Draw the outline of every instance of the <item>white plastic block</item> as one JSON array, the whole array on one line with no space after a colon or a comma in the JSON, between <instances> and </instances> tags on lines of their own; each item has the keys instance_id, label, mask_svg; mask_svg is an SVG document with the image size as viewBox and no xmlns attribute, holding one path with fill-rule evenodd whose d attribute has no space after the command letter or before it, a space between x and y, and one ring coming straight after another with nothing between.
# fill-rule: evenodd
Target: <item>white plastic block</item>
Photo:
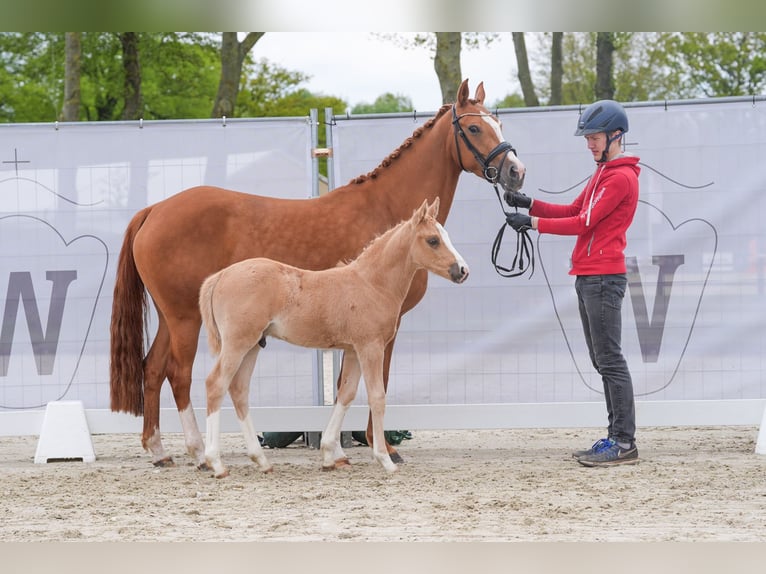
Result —
<instances>
[{"instance_id":1,"label":"white plastic block","mask_svg":"<svg viewBox=\"0 0 766 574\"><path fill-rule=\"evenodd\" d=\"M760 427L756 445L755 450L755 454L761 454L766 455L766 409L764 409L764 412Z\"/></svg>"},{"instance_id":2,"label":"white plastic block","mask_svg":"<svg viewBox=\"0 0 766 574\"><path fill-rule=\"evenodd\" d=\"M34 461L36 463L46 463L50 461L75 461L80 460L87 463L95 461L95 455L83 405L81 401L55 401L47 403Z\"/></svg>"}]
</instances>

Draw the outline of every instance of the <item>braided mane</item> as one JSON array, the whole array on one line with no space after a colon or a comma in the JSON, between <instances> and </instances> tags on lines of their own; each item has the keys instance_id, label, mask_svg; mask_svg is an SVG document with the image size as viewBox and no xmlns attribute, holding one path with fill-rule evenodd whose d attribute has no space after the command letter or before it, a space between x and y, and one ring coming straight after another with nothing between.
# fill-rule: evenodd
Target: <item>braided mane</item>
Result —
<instances>
[{"instance_id":1,"label":"braided mane","mask_svg":"<svg viewBox=\"0 0 766 574\"><path fill-rule=\"evenodd\" d=\"M425 130L432 128L436 121L449 110L450 110L453 104L444 104L437 113L437 114L415 130L412 135L408 138L395 150L390 154L374 169L369 173L358 176L350 181L349 184L360 184L370 179L375 179L379 174L381 170L389 166L395 160L399 157L403 150L412 146L416 139L422 136Z\"/></svg>"}]
</instances>

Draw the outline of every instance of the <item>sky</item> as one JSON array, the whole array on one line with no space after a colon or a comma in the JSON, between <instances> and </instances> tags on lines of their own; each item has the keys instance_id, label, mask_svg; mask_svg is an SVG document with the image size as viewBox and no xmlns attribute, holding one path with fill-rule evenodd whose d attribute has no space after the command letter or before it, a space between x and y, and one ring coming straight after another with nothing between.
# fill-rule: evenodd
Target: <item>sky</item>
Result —
<instances>
[{"instance_id":1,"label":"sky","mask_svg":"<svg viewBox=\"0 0 766 574\"><path fill-rule=\"evenodd\" d=\"M388 92L409 97L416 111L428 112L437 111L441 105L441 93L432 58L432 50L425 47L405 48L394 41L369 32L349 33L325 32L267 32L256 44L251 53L256 60L264 58L291 71L300 71L312 78L300 86L314 93L339 97L348 103L350 108L360 103L372 104L379 96ZM461 50L461 68L463 79L468 78L471 96L479 82L483 81L486 93L486 102L489 106L513 92L521 93L516 76L515 54L510 32L505 32L488 46ZM398 33L403 38L413 34Z\"/></svg>"}]
</instances>

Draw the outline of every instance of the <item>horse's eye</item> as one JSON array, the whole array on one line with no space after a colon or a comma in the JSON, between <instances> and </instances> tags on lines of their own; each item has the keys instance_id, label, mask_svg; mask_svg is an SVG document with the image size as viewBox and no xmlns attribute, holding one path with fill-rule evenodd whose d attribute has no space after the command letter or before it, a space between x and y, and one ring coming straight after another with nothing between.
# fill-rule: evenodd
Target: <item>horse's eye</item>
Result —
<instances>
[{"instance_id":1,"label":"horse's eye","mask_svg":"<svg viewBox=\"0 0 766 574\"><path fill-rule=\"evenodd\" d=\"M479 127L475 125L471 125L468 129L472 134L477 134L480 132L480 128Z\"/></svg>"},{"instance_id":2,"label":"horse's eye","mask_svg":"<svg viewBox=\"0 0 766 574\"><path fill-rule=\"evenodd\" d=\"M435 236L433 236L427 239L427 244L433 248L435 248L439 246L440 242L439 238Z\"/></svg>"}]
</instances>

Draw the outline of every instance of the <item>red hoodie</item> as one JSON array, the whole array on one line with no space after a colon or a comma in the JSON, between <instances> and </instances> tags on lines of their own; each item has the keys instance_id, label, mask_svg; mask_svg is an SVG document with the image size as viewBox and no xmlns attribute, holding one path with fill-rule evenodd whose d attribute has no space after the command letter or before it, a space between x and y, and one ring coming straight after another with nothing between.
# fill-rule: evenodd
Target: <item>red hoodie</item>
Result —
<instances>
[{"instance_id":1,"label":"red hoodie","mask_svg":"<svg viewBox=\"0 0 766 574\"><path fill-rule=\"evenodd\" d=\"M639 158L634 156L622 156L599 165L583 190L570 205L553 204L535 199L529 212L531 216L538 217L537 232L561 235L578 235L572 255L570 275L593 275L626 273L624 250L627 244L626 233L633 219L638 199Z\"/></svg>"}]
</instances>

